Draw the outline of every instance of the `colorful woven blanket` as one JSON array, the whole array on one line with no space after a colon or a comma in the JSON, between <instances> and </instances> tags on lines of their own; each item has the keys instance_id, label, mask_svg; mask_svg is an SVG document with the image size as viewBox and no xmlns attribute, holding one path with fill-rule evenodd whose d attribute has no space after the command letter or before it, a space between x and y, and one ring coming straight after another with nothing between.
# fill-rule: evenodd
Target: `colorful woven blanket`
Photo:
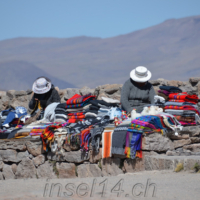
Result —
<instances>
[{"instance_id":1,"label":"colorful woven blanket","mask_svg":"<svg viewBox=\"0 0 200 200\"><path fill-rule=\"evenodd\" d=\"M195 111L199 116L200 112L192 106L188 105L180 106L168 105L170 106L165 106L164 109L168 109L181 110L190 110Z\"/></svg>"},{"instance_id":2,"label":"colorful woven blanket","mask_svg":"<svg viewBox=\"0 0 200 200\"><path fill-rule=\"evenodd\" d=\"M140 152L137 154L136 152L141 150L142 140L142 134L139 132L129 132L128 130L126 137L125 152L123 153L125 153L127 158L131 158L133 159L137 156L142 156L141 152Z\"/></svg>"},{"instance_id":3,"label":"colorful woven blanket","mask_svg":"<svg viewBox=\"0 0 200 200\"><path fill-rule=\"evenodd\" d=\"M68 100L67 100L66 104L69 105L81 104L86 101L89 100L93 100L97 97L96 96L89 94L82 96L78 94L75 94L75 95Z\"/></svg>"},{"instance_id":4,"label":"colorful woven blanket","mask_svg":"<svg viewBox=\"0 0 200 200\"><path fill-rule=\"evenodd\" d=\"M169 99L183 100L187 102L191 101L194 102L198 103L198 96L196 95L190 95L186 93L188 92L184 92L180 93L174 93L169 95Z\"/></svg>"}]
</instances>

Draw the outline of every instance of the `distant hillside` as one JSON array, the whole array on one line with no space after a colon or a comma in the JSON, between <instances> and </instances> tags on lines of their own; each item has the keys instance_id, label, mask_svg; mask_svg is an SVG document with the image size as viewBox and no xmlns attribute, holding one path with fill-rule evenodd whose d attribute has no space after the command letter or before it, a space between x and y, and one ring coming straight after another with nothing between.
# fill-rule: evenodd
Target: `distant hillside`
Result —
<instances>
[{"instance_id":1,"label":"distant hillside","mask_svg":"<svg viewBox=\"0 0 200 200\"><path fill-rule=\"evenodd\" d=\"M32 89L32 85L35 79L40 76L46 76L51 79L52 83L56 86L59 86L60 89L65 88L74 88L75 86L67 82L58 79L48 74L42 70L32 64L22 61L12 61L10 62L0 63L0 71L1 69L0 78L0 89L8 90L10 89L19 90L23 90Z\"/></svg>"},{"instance_id":2,"label":"distant hillside","mask_svg":"<svg viewBox=\"0 0 200 200\"><path fill-rule=\"evenodd\" d=\"M105 83L124 83L129 76L130 71L138 65L143 65L149 68L153 75L152 79L163 78L170 80L188 80L189 77L195 76L199 76L200 72L200 58L199 54L200 50L200 16L195 16L179 19L170 19L158 25L127 34L105 39L86 37L79 37L63 39L53 38L17 38L8 40L0 41L0 62L12 62L13 69L16 61L25 62L35 66L43 70L47 73L57 78L70 83L79 87L86 85L92 88ZM25 78L27 72L21 71ZM9 85L8 79L6 79L5 85ZM2 75L2 68L0 65L0 72ZM17 80L19 85L21 80ZM8 68L12 71L12 67Z\"/></svg>"}]
</instances>

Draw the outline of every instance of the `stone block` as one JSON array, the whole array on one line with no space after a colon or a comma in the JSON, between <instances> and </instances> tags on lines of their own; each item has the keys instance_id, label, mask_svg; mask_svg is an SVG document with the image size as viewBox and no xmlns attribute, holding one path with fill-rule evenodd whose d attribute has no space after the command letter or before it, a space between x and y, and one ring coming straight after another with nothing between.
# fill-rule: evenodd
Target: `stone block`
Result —
<instances>
[{"instance_id":1,"label":"stone block","mask_svg":"<svg viewBox=\"0 0 200 200\"><path fill-rule=\"evenodd\" d=\"M191 140L189 139L183 139L181 140L176 140L173 142L174 146L174 148L182 147L182 146L186 145L191 144Z\"/></svg>"},{"instance_id":2,"label":"stone block","mask_svg":"<svg viewBox=\"0 0 200 200\"><path fill-rule=\"evenodd\" d=\"M48 161L46 161L46 162L38 166L37 170L37 174L38 178L57 178L57 176L55 174L53 170L53 164Z\"/></svg>"},{"instance_id":3,"label":"stone block","mask_svg":"<svg viewBox=\"0 0 200 200\"><path fill-rule=\"evenodd\" d=\"M142 150L155 151L159 152L163 152L169 150L173 150L174 148L173 142L167 137L165 137L158 133L153 133L155 134L150 134L143 137L142 142Z\"/></svg>"},{"instance_id":4,"label":"stone block","mask_svg":"<svg viewBox=\"0 0 200 200\"><path fill-rule=\"evenodd\" d=\"M1 150L12 149L16 150L25 151L27 149L25 143L25 141L23 141L17 140L19 141L13 140L14 141L10 140L3 140L1 141L0 139L0 148Z\"/></svg>"},{"instance_id":5,"label":"stone block","mask_svg":"<svg viewBox=\"0 0 200 200\"><path fill-rule=\"evenodd\" d=\"M26 144L26 146L30 154L34 155L32 156L37 156L42 154L43 152L42 145L41 141L34 141L36 142L31 141L27 141Z\"/></svg>"},{"instance_id":6,"label":"stone block","mask_svg":"<svg viewBox=\"0 0 200 200\"><path fill-rule=\"evenodd\" d=\"M74 163L56 163L56 167L58 171L59 175L59 178L75 178L76 176L76 167Z\"/></svg>"},{"instance_id":7,"label":"stone block","mask_svg":"<svg viewBox=\"0 0 200 200\"><path fill-rule=\"evenodd\" d=\"M45 162L45 158L44 155L39 155L35 157L34 156L33 161L34 165L37 167Z\"/></svg>"},{"instance_id":8,"label":"stone block","mask_svg":"<svg viewBox=\"0 0 200 200\"><path fill-rule=\"evenodd\" d=\"M192 145L187 145L183 147L183 149L192 151L193 152L200 152L200 144L190 144Z\"/></svg>"},{"instance_id":9,"label":"stone block","mask_svg":"<svg viewBox=\"0 0 200 200\"><path fill-rule=\"evenodd\" d=\"M124 174L123 173L122 169L120 169L121 165L121 159L119 158L105 158L101 160L101 164L102 172L103 176L115 176L120 174Z\"/></svg>"},{"instance_id":10,"label":"stone block","mask_svg":"<svg viewBox=\"0 0 200 200\"><path fill-rule=\"evenodd\" d=\"M102 147L101 149L100 147L99 152L95 152L91 150L89 156L90 154L89 162L92 163L97 163L102 157Z\"/></svg>"},{"instance_id":11,"label":"stone block","mask_svg":"<svg viewBox=\"0 0 200 200\"><path fill-rule=\"evenodd\" d=\"M101 177L102 173L100 169L97 164L82 164L78 166L77 169L78 177L80 178L95 177Z\"/></svg>"},{"instance_id":12,"label":"stone block","mask_svg":"<svg viewBox=\"0 0 200 200\"><path fill-rule=\"evenodd\" d=\"M23 152L18 152L14 150L10 149L6 149L8 150L0 150L0 161L9 162L19 162L24 158L25 158L29 155L27 151Z\"/></svg>"},{"instance_id":13,"label":"stone block","mask_svg":"<svg viewBox=\"0 0 200 200\"><path fill-rule=\"evenodd\" d=\"M36 169L33 163L33 161L28 158L23 158L23 160L18 164L16 173L15 174L15 178L17 179L32 178L36 178Z\"/></svg>"},{"instance_id":14,"label":"stone block","mask_svg":"<svg viewBox=\"0 0 200 200\"><path fill-rule=\"evenodd\" d=\"M14 179L15 176L12 170L10 165L4 164L2 173L5 180L10 179Z\"/></svg>"}]
</instances>

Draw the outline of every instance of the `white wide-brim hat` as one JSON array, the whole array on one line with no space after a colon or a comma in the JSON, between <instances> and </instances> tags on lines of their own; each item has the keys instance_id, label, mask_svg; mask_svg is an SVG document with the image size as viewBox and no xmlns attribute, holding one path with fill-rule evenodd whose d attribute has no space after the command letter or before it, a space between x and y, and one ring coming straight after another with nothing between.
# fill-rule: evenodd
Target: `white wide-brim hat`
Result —
<instances>
[{"instance_id":1,"label":"white wide-brim hat","mask_svg":"<svg viewBox=\"0 0 200 200\"><path fill-rule=\"evenodd\" d=\"M148 81L151 77L151 73L148 69L147 71L147 68L143 66L139 66L137 67L130 72L130 76L133 81L140 82L144 82Z\"/></svg>"},{"instance_id":2,"label":"white wide-brim hat","mask_svg":"<svg viewBox=\"0 0 200 200\"><path fill-rule=\"evenodd\" d=\"M40 78L39 78L34 82L32 87L32 91L37 94L42 94L46 93L50 90L52 85L51 82L46 80L46 79L42 77Z\"/></svg>"}]
</instances>

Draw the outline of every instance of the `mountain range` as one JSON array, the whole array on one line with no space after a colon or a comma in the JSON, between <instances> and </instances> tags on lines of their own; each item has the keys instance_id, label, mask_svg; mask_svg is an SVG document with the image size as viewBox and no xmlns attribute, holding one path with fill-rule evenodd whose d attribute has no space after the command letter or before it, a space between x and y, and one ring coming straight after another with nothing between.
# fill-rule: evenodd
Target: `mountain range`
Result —
<instances>
[{"instance_id":1,"label":"mountain range","mask_svg":"<svg viewBox=\"0 0 200 200\"><path fill-rule=\"evenodd\" d=\"M170 80L186 80L190 77L195 76L200 76L200 15L178 19L170 19L160 24L144 29L123 35L103 39L83 36L71 38L17 38L0 41L0 78L1 80L0 89L13 89L18 90L30 88L34 80L39 76L45 75L49 77L55 85L61 88L80 87L87 86L93 88L101 84L123 83L128 79L131 70L140 65L146 66L152 73L152 79L163 78Z\"/></svg>"}]
</instances>

